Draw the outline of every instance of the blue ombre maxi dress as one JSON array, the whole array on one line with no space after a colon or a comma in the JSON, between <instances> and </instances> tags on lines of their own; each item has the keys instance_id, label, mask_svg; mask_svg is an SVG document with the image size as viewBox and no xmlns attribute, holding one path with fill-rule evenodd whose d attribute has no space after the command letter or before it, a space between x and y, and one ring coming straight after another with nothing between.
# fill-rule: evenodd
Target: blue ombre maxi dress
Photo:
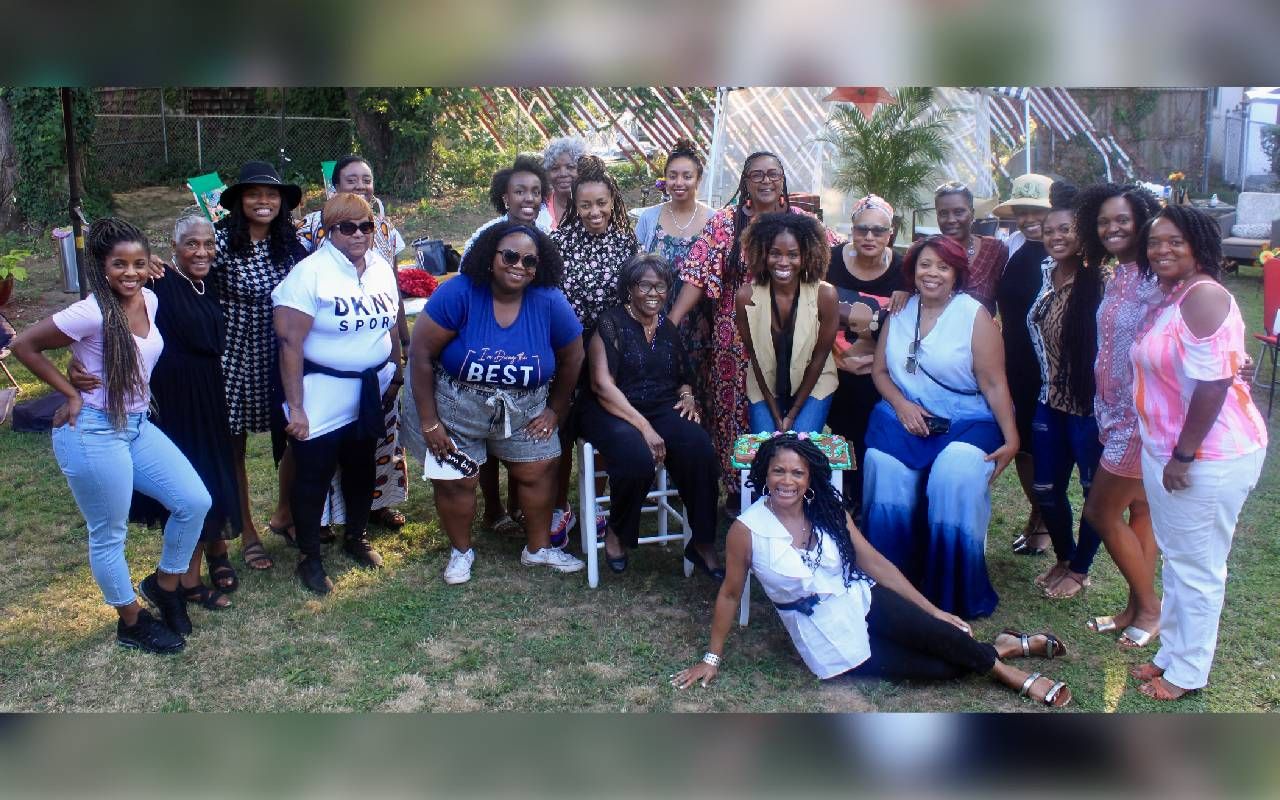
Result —
<instances>
[{"instance_id":1,"label":"blue ombre maxi dress","mask_svg":"<svg viewBox=\"0 0 1280 800\"><path fill-rule=\"evenodd\" d=\"M979 390L973 368L972 331L981 303L966 294L953 297L933 328L920 342L915 373L907 371L906 363L916 327L919 297L914 295L889 326L885 352L890 377L905 396L934 415L951 419L951 430L946 434L919 437L905 431L888 402L882 399L873 410L868 430L863 500L864 529L870 542L900 569L927 598L941 609L969 619L993 613L999 599L989 580L985 560L985 539L990 516L989 480L995 465L983 459L1004 442L990 407Z\"/></svg>"}]
</instances>

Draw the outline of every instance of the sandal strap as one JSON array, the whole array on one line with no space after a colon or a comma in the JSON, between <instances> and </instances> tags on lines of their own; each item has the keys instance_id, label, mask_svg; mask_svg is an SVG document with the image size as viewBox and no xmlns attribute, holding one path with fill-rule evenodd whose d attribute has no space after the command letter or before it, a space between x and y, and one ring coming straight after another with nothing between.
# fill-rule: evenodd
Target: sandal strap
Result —
<instances>
[{"instance_id":1,"label":"sandal strap","mask_svg":"<svg viewBox=\"0 0 1280 800\"><path fill-rule=\"evenodd\" d=\"M1031 653L1029 644L1030 638L1026 633L1019 634L1023 657L1029 657Z\"/></svg>"},{"instance_id":2,"label":"sandal strap","mask_svg":"<svg viewBox=\"0 0 1280 800\"><path fill-rule=\"evenodd\" d=\"M1060 642L1054 634L1045 632L1044 636L1046 637L1046 658L1052 660L1062 648Z\"/></svg>"},{"instance_id":3,"label":"sandal strap","mask_svg":"<svg viewBox=\"0 0 1280 800\"><path fill-rule=\"evenodd\" d=\"M1065 682L1057 681L1046 694L1043 703L1047 706L1053 706L1057 696L1062 689L1066 686Z\"/></svg>"},{"instance_id":4,"label":"sandal strap","mask_svg":"<svg viewBox=\"0 0 1280 800\"><path fill-rule=\"evenodd\" d=\"M1033 672L1026 678L1021 687L1019 694L1024 697L1029 697L1029 690L1036 680L1043 676L1041 672Z\"/></svg>"}]
</instances>

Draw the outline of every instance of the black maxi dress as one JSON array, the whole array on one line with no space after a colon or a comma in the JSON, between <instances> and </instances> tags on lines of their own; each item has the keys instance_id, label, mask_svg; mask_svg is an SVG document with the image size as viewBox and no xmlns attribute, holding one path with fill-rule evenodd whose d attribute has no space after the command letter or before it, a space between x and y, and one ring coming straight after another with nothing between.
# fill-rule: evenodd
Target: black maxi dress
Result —
<instances>
[{"instance_id":1,"label":"black maxi dress","mask_svg":"<svg viewBox=\"0 0 1280 800\"><path fill-rule=\"evenodd\" d=\"M153 370L150 384L154 405L151 419L189 460L213 499L200 539L204 541L235 538L243 527L234 467L221 360L226 338L224 316L213 280L202 281L204 294L173 266L167 266L165 278L150 282L159 302L155 321L164 340L164 349ZM169 514L166 509L152 498L134 492L130 519L155 527L163 524Z\"/></svg>"}]
</instances>

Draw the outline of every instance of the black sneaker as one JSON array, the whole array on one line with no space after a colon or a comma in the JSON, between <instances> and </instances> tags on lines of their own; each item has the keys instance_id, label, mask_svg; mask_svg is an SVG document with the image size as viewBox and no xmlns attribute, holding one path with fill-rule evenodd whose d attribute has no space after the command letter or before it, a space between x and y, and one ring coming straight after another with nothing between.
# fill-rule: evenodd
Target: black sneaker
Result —
<instances>
[{"instance_id":1,"label":"black sneaker","mask_svg":"<svg viewBox=\"0 0 1280 800\"><path fill-rule=\"evenodd\" d=\"M185 640L145 610L141 610L134 625L126 625L123 619L119 620L117 626L117 642L119 646L159 654L177 653L185 647Z\"/></svg>"},{"instance_id":2,"label":"black sneaker","mask_svg":"<svg viewBox=\"0 0 1280 800\"><path fill-rule=\"evenodd\" d=\"M319 595L326 595L332 591L332 583L325 573L322 562L319 558L312 558L308 557L299 562L296 572L303 585L309 590Z\"/></svg>"},{"instance_id":3,"label":"black sneaker","mask_svg":"<svg viewBox=\"0 0 1280 800\"><path fill-rule=\"evenodd\" d=\"M349 536L345 538L343 549L352 559L363 566L373 568L382 568L383 560L379 553L373 548L366 534L358 536Z\"/></svg>"},{"instance_id":4,"label":"black sneaker","mask_svg":"<svg viewBox=\"0 0 1280 800\"><path fill-rule=\"evenodd\" d=\"M188 615L185 598L180 590L166 591L159 586L155 572L139 583L139 593L153 606L159 611L164 622L173 632L181 636L188 636L192 631L192 624Z\"/></svg>"}]
</instances>

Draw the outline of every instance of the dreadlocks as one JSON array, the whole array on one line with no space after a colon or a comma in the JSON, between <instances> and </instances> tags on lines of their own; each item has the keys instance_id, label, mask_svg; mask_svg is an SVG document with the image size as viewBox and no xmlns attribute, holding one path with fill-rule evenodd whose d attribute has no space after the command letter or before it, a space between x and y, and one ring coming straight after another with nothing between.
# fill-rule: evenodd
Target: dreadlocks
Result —
<instances>
[{"instance_id":1,"label":"dreadlocks","mask_svg":"<svg viewBox=\"0 0 1280 800\"><path fill-rule=\"evenodd\" d=\"M1147 190L1135 184L1118 185L1113 183L1103 183L1090 186L1080 192L1076 202L1076 230L1081 243L1081 253L1086 265L1098 269L1109 254L1098 234L1097 222L1103 203L1114 197L1123 197L1128 203L1132 212L1136 231L1141 231L1146 224L1160 209L1159 201Z\"/></svg>"},{"instance_id":2,"label":"dreadlocks","mask_svg":"<svg viewBox=\"0 0 1280 800\"><path fill-rule=\"evenodd\" d=\"M1139 232L1137 262L1144 275L1152 275L1152 269L1146 253L1152 225L1159 219L1167 219L1180 231L1192 250L1198 270L1219 282L1224 258L1221 245L1221 234L1216 222L1204 212L1189 206L1169 205L1157 212Z\"/></svg>"},{"instance_id":3,"label":"dreadlocks","mask_svg":"<svg viewBox=\"0 0 1280 800\"><path fill-rule=\"evenodd\" d=\"M1099 264L1084 261L1078 251L1071 257L1078 261L1072 288L1064 312L1064 320L1059 339L1062 367L1054 377L1055 388L1066 393L1086 408L1091 408L1096 389L1094 377L1094 366L1097 354L1097 329L1096 314L1102 298L1104 287L1103 272ZM1062 181L1056 181L1050 191L1051 215L1061 213L1076 215L1076 204L1079 194L1075 187ZM1077 241L1081 237L1077 222Z\"/></svg>"},{"instance_id":4,"label":"dreadlocks","mask_svg":"<svg viewBox=\"0 0 1280 800\"><path fill-rule=\"evenodd\" d=\"M762 443L756 452L749 475L747 486L767 495L767 473L771 463L781 450L792 451L805 462L808 471L809 489L814 496L804 502L804 512L815 532L825 531L836 544L840 557L846 587L862 575L857 567L855 553L847 528L847 516L844 510L842 494L831 483L831 468L825 455L812 442L793 433L786 433L773 436Z\"/></svg>"},{"instance_id":5,"label":"dreadlocks","mask_svg":"<svg viewBox=\"0 0 1280 800\"><path fill-rule=\"evenodd\" d=\"M815 283L823 280L831 258L831 251L819 222L815 219L807 216L783 212L776 212L755 216L742 234L742 249L746 251L749 266L755 283L766 286L770 279L767 263L767 256L777 237L785 232L791 233L799 247L802 262L797 275L801 283Z\"/></svg>"},{"instance_id":6,"label":"dreadlocks","mask_svg":"<svg viewBox=\"0 0 1280 800\"><path fill-rule=\"evenodd\" d=\"M729 249L725 273L726 277L732 276L733 280L725 281L729 285L736 286L741 284L742 270L740 247L741 237L750 220L747 211L749 204L749 180L748 175L754 162L763 158L771 158L777 161L783 174L781 194L779 200L782 211L791 211L785 169L779 156L770 151L756 151L749 155L743 163L737 190L725 206L734 205L734 239Z\"/></svg>"},{"instance_id":7,"label":"dreadlocks","mask_svg":"<svg viewBox=\"0 0 1280 800\"><path fill-rule=\"evenodd\" d=\"M126 405L129 398L146 392L146 382L142 372L138 350L125 312L118 298L107 281L106 265L115 247L123 243L139 243L150 256L149 242L141 230L127 221L107 216L92 223L86 239L86 250L91 260L90 268L85 270L87 282L101 312L103 320L103 357L108 415L114 427L124 429L127 419Z\"/></svg>"},{"instance_id":8,"label":"dreadlocks","mask_svg":"<svg viewBox=\"0 0 1280 800\"><path fill-rule=\"evenodd\" d=\"M581 224L576 205L579 189L584 183L603 183L610 193L612 202L610 225L615 229L621 231L631 231L632 226L621 190L616 180L607 170L604 163L599 157L590 154L579 157L577 164L577 176L572 187L572 199L561 221L560 226L567 226L575 222Z\"/></svg>"}]
</instances>

